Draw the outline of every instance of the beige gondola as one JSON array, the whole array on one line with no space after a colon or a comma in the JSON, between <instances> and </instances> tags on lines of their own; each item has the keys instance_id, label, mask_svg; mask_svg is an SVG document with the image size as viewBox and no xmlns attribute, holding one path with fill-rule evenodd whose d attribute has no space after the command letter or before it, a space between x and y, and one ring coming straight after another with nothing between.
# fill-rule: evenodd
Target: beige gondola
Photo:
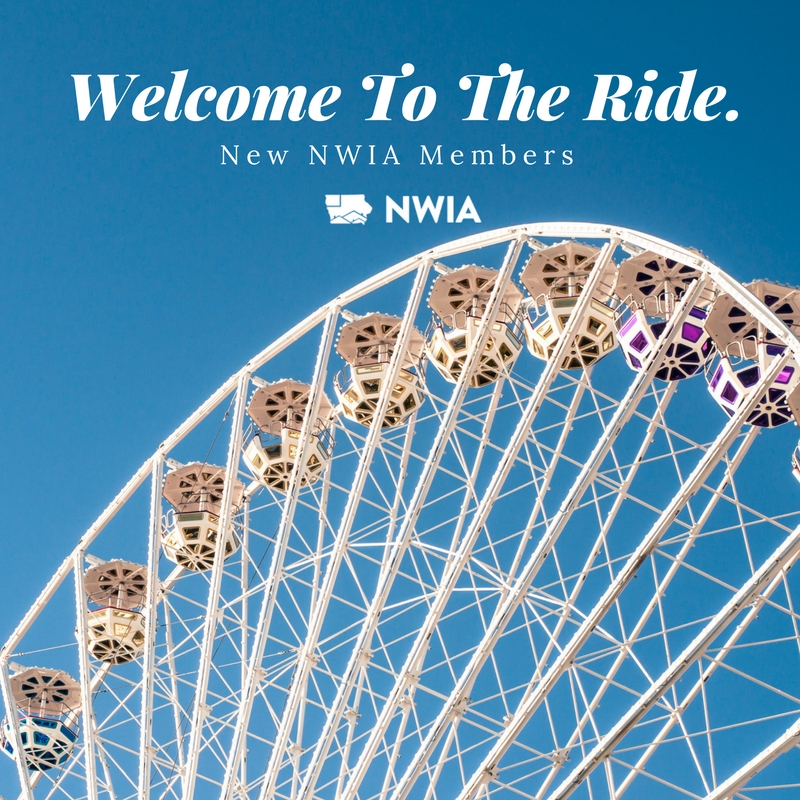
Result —
<instances>
[{"instance_id":1,"label":"beige gondola","mask_svg":"<svg viewBox=\"0 0 800 800\"><path fill-rule=\"evenodd\" d=\"M244 460L254 477L265 486L281 491L287 491L292 472L296 467L299 442L303 424L307 414L311 387L307 384L291 380L282 380L259 388L255 391L247 410L256 427L245 436ZM310 424L309 452L300 480L301 487L318 480L331 457L332 445L329 431L334 407L323 393L317 405L316 416Z\"/></svg>"},{"instance_id":2,"label":"beige gondola","mask_svg":"<svg viewBox=\"0 0 800 800\"><path fill-rule=\"evenodd\" d=\"M169 473L165 478L163 496L174 508L163 535L162 546L165 555L168 559L189 570L201 571L212 568L219 543L224 542L224 558L228 557L239 548L239 540L232 523L221 537L219 531L222 502L226 479L226 468L200 463L193 463ZM241 507L245 485L236 479L232 488L231 507L234 513Z\"/></svg>"},{"instance_id":3,"label":"beige gondola","mask_svg":"<svg viewBox=\"0 0 800 800\"><path fill-rule=\"evenodd\" d=\"M521 281L531 296L533 302L523 324L528 349L537 358L548 360L571 317L590 274L595 267L600 251L596 248L570 241L535 251L530 257L521 275ZM615 273L609 268L597 285L587 311L561 364L562 369L580 369L590 366L613 351L617 346L612 303Z\"/></svg>"},{"instance_id":4,"label":"beige gondola","mask_svg":"<svg viewBox=\"0 0 800 800\"><path fill-rule=\"evenodd\" d=\"M473 343L478 337L483 319L499 273L495 270L475 265L469 265L437 277L428 302L435 316L427 346L428 356L434 366L447 381L456 383L463 371L467 356ZM511 282L504 290L494 322L470 378L469 386L478 387L493 383L504 373L510 372L523 346L518 331L519 312L522 304L522 292Z\"/></svg>"},{"instance_id":5,"label":"beige gondola","mask_svg":"<svg viewBox=\"0 0 800 800\"><path fill-rule=\"evenodd\" d=\"M147 570L145 566L121 560L114 560L91 567L84 575L84 589L90 603L101 606L87 612L87 645L90 653L98 660L115 665L132 661L141 655L145 643L146 621L140 610L146 603Z\"/></svg>"},{"instance_id":6,"label":"beige gondola","mask_svg":"<svg viewBox=\"0 0 800 800\"><path fill-rule=\"evenodd\" d=\"M369 426L374 418L380 396L386 382L392 356L396 348L402 320L397 317L375 313L354 320L342 327L336 350L348 364L347 368L334 379L334 387L345 417L362 425ZM388 405L380 425L385 428L396 426L405 421L424 401L419 372L425 340L416 328L412 328L403 353L400 370L392 387Z\"/></svg>"}]
</instances>

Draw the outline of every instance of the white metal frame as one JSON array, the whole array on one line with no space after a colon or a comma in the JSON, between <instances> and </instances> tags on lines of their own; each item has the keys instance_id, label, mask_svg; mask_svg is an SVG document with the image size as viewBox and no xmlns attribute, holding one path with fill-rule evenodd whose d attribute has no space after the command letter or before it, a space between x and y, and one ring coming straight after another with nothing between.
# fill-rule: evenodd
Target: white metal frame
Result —
<instances>
[{"instance_id":1,"label":"white metal frame","mask_svg":"<svg viewBox=\"0 0 800 800\"><path fill-rule=\"evenodd\" d=\"M790 356L800 361L800 341L767 307L700 254L629 229L594 224L550 223L517 226L466 237L405 260L340 295L270 345L230 378L155 451L78 542L0 651L0 688L6 710L13 708L9 674L71 573L74 578L76 645L71 651L82 688L81 739L70 762L57 773L29 774L17 757L19 798L259 798L474 798L509 793L541 800L571 796L618 799L635 782L658 780L662 792L731 799L779 758L792 758L800 738L792 681L782 687L736 666L761 613L775 614L791 628L800 658L800 619L791 600L800 531L787 512L756 509L744 499L746 458L758 433L743 421ZM269 361L306 344L320 335L308 408L289 490L282 495L250 481L244 502L241 552L228 563L220 546L210 572L194 576L159 562L163 472L181 446L204 434L202 423L216 419L228 433L227 475L240 475L246 400L257 375L269 376ZM709 289L728 293L789 347L770 363L757 389L727 422L708 397L715 426L704 441L682 431L674 397L683 387L655 383L653 375L691 306ZM628 373L629 386L603 386L604 360L585 372L566 374L558 367L588 308L592 292L621 246L631 252L649 250L697 268L704 274L687 292L642 371ZM551 359L544 365L522 358L493 387L476 392L468 386L524 247L563 237L590 240L604 248ZM436 264L503 244L507 245L493 293L458 382L453 386L430 374L423 376L426 404L398 429L380 428L412 326L424 320L423 302ZM402 312L403 322L373 423L367 430L336 420L334 459L317 485L300 486L314 415L335 366L334 342L341 323L377 291L404 279L413 283ZM149 515L142 528L148 560L147 633L143 656L128 670L95 664L85 648L84 558L99 537L112 534L117 515L150 476ZM785 731L742 701L736 725L754 729L750 759L730 766L713 749L715 689L736 678L780 699ZM699 603L689 643L672 653L682 627L671 624L667 590L695 578L728 594L716 608ZM734 529L741 532L751 575L737 579L693 559L693 549ZM758 569L747 532L753 524L785 538ZM690 788L657 759L677 742L696 771ZM653 470L663 470L671 495L657 501L640 488ZM636 541L617 549L627 519L651 519ZM220 532L233 522L231 480L223 494ZM636 578L652 567L655 588L638 602ZM680 697L675 683L698 665L701 674ZM593 431L593 447L583 454L573 430ZM594 533L584 541L574 532L594 515ZM505 652L512 644L528 654L514 665ZM664 644L660 657L645 656L654 637ZM9 734L16 754L23 748L17 723ZM576 716L567 735L561 733L565 709ZM691 727L702 704L705 728ZM656 559L672 559L661 574ZM232 413L220 415L232 394ZM778 647L774 636L759 645Z\"/></svg>"}]
</instances>

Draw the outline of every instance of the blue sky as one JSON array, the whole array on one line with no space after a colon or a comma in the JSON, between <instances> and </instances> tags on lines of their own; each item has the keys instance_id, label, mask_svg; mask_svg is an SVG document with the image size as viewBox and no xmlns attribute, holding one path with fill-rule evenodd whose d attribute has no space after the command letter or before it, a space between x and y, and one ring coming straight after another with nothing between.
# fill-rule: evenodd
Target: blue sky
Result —
<instances>
[{"instance_id":1,"label":"blue sky","mask_svg":"<svg viewBox=\"0 0 800 800\"><path fill-rule=\"evenodd\" d=\"M797 11L787 4L671 3L654 10L634 2L597 3L380 3L366 8L320 3L248 3L235 1L198 4L25 3L0 9L3 48L0 129L2 272L2 380L0 384L3 479L6 495L0 580L7 588L0 634L4 638L74 542L148 454L235 369L300 318L357 281L431 245L483 229L536 220L571 219L617 223L698 248L740 280L762 277L797 283L794 249L797 108L795 103ZM187 87L276 84L342 87L335 117L327 122L176 122L132 120L129 95L109 123L95 111L79 123L71 74L139 73L137 86L170 85L172 70L189 69ZM656 93L680 81L680 71L696 70L698 88L723 84L729 93L719 108L739 111L736 122L585 122L597 73L627 73L638 87L649 69L657 69ZM457 83L463 74L492 74L507 62L540 92L556 84L572 90L559 121L463 122L470 102ZM414 81L436 87L438 100L431 117L415 124L401 120L396 99L392 122L367 122L375 95L360 88L366 74L397 74L406 61L415 65ZM385 195L471 196L482 218L481 224L384 223ZM401 165L309 166L309 144L394 147ZM515 166L420 166L420 144L460 150L512 148L518 156ZM365 227L328 225L324 194L364 192L375 210ZM220 166L220 146L238 144L242 150L290 150L285 167ZM520 155L526 150L572 150L574 164L522 165Z\"/></svg>"}]
</instances>

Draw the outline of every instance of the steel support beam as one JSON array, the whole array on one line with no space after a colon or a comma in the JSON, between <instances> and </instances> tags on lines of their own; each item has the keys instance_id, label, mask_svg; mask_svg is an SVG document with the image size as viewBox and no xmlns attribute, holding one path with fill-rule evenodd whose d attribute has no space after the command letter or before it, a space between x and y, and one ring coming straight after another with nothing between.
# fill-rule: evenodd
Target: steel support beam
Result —
<instances>
[{"instance_id":1,"label":"steel support beam","mask_svg":"<svg viewBox=\"0 0 800 800\"><path fill-rule=\"evenodd\" d=\"M677 310L665 328L649 360L635 378L568 493L509 592L500 603L482 639L420 747L412 759L393 795L393 800L400 800L407 796L424 765L430 759L439 740L468 699L470 690L489 655L512 618L571 516L626 423L635 412L668 348L677 334L684 319L704 288L704 282L699 280L687 290Z\"/></svg>"},{"instance_id":2,"label":"steel support beam","mask_svg":"<svg viewBox=\"0 0 800 800\"><path fill-rule=\"evenodd\" d=\"M539 683L524 698L490 751L470 778L458 796L458 800L470 800L490 780L502 757L515 740L551 689L570 668L574 659L597 626L643 563L650 555L687 501L699 490L710 473L732 444L745 420L761 397L777 376L790 356L788 352L774 358L748 398L733 415L654 525L631 556Z\"/></svg>"},{"instance_id":3,"label":"steel support beam","mask_svg":"<svg viewBox=\"0 0 800 800\"><path fill-rule=\"evenodd\" d=\"M649 760L674 726L680 721L683 714L696 697L702 692L706 683L723 661L740 637L754 620L758 618L758 613L781 581L780 577L773 580L760 596L754 600L743 620L735 629L722 647L717 651L707 667L703 670L700 677L676 707L670 709L671 713L665 724L657 734L617 789L618 799L627 790L637 775L641 774Z\"/></svg>"},{"instance_id":4,"label":"steel support beam","mask_svg":"<svg viewBox=\"0 0 800 800\"><path fill-rule=\"evenodd\" d=\"M158 559L160 555L163 464L163 456L157 454L153 461L151 480L151 487L147 574L147 585L145 605L145 618L146 632L142 662L142 684L139 770L138 783L138 800L150 800L150 773L153 750L152 739L153 696L155 673L155 649L157 622L158 592Z\"/></svg>"},{"instance_id":5,"label":"steel support beam","mask_svg":"<svg viewBox=\"0 0 800 800\"><path fill-rule=\"evenodd\" d=\"M781 573L789 569L800 551L800 525L790 534L753 575L703 628L692 641L652 683L650 687L588 753L549 797L548 800L565 800L613 750L639 721L706 651L743 610L767 589L771 591L777 587ZM775 586L769 586L775 580Z\"/></svg>"},{"instance_id":6,"label":"steel support beam","mask_svg":"<svg viewBox=\"0 0 800 800\"><path fill-rule=\"evenodd\" d=\"M530 432L531 427L553 383L561 371L561 366L590 308L595 289L606 278L618 240L612 240L603 247L571 315L528 401L490 482L474 513L467 530L452 557L448 561L425 620L419 630L391 691L368 738L339 800L352 800L365 776L383 736L408 689L415 684L421 671L430 640L460 577L470 558L477 539Z\"/></svg>"},{"instance_id":7,"label":"steel support beam","mask_svg":"<svg viewBox=\"0 0 800 800\"><path fill-rule=\"evenodd\" d=\"M314 658L322 628L334 590L340 567L347 550L350 535L360 504L361 496L368 477L374 454L381 441L383 419L388 408L406 353L406 347L414 327L414 321L424 294L431 261L427 259L418 271L401 324L394 350L390 360L387 374L361 454L357 470L349 492L347 502L334 541L327 569L324 575L320 592L311 610L305 641L298 654L297 665L268 764L261 792L261 797L270 797L276 783L291 731L305 695L308 676L314 664ZM221 794L222 800L227 800L227 795Z\"/></svg>"},{"instance_id":8,"label":"steel support beam","mask_svg":"<svg viewBox=\"0 0 800 800\"><path fill-rule=\"evenodd\" d=\"M334 341L340 307L336 306L330 310L323 328L306 413L302 423L295 466L291 474L275 540L269 573L263 588L262 603L249 656L245 681L243 685L220 795L223 799L230 797L239 767L246 748L246 737L253 704L258 686L263 678L261 664L266 646L278 589L283 573L283 565L294 518L301 481L309 456L309 444L313 431L313 425L317 415L327 374L327 367Z\"/></svg>"},{"instance_id":9,"label":"steel support beam","mask_svg":"<svg viewBox=\"0 0 800 800\"><path fill-rule=\"evenodd\" d=\"M249 383L249 372L240 374L236 392L226 468L226 479L222 497L218 537L210 579L209 591L200 652L200 656L186 759L186 766L182 779L182 800L193 800L207 712L206 702L219 616L218 606L224 567L226 538L233 525L233 507L232 502L240 457L243 431L243 423Z\"/></svg>"},{"instance_id":10,"label":"steel support beam","mask_svg":"<svg viewBox=\"0 0 800 800\"><path fill-rule=\"evenodd\" d=\"M664 594L695 543L697 537L720 499L725 488L732 479L733 475L749 449L760 429L752 427L743 439L735 455L700 516L693 525L687 537L639 619L630 633L626 636L620 652L595 693L576 729L562 749L571 750L594 711L599 705L604 694L628 656L627 646L636 640L657 607L660 599ZM555 764L539 789L539 794L543 794L549 787L560 770L562 765ZM621 786L616 789L618 798L625 789Z\"/></svg>"},{"instance_id":11,"label":"steel support beam","mask_svg":"<svg viewBox=\"0 0 800 800\"><path fill-rule=\"evenodd\" d=\"M732 800L736 793L745 787L752 778L781 755L789 751L800 743L800 718L797 721L746 764L706 796L705 800Z\"/></svg>"},{"instance_id":12,"label":"steel support beam","mask_svg":"<svg viewBox=\"0 0 800 800\"><path fill-rule=\"evenodd\" d=\"M471 375L483 350L499 311L503 296L524 243L521 237L511 242L500 270L479 327L466 358L464 365L440 424L396 539L382 568L375 591L332 706L329 710L323 730L314 751L298 796L305 798L311 797L323 762L339 724L358 672L366 666L364 659L393 582L411 540L411 536L440 462L456 424L459 411L465 397Z\"/></svg>"},{"instance_id":13,"label":"steel support beam","mask_svg":"<svg viewBox=\"0 0 800 800\"><path fill-rule=\"evenodd\" d=\"M91 679L88 649L87 597L83 585L83 552L75 553L73 568L75 584L76 616L76 632L79 666L79 681L81 689L81 710L83 717L84 761L86 776L88 800L98 800L98 792L95 755L95 739L96 731L92 703Z\"/></svg>"},{"instance_id":14,"label":"steel support beam","mask_svg":"<svg viewBox=\"0 0 800 800\"><path fill-rule=\"evenodd\" d=\"M589 552L589 556L564 607L569 608L573 607L583 586L584 579L604 542L621 504L655 433L661 421L664 409L674 393L674 383L665 392L659 405L658 411L648 425L638 452L619 490L613 506L609 511L598 535ZM469 669L473 664L462 674L461 679L469 672L471 679L463 687L459 695L453 690L445 708L453 708L446 720L442 712L436 722L442 721L444 725L450 725L450 733L454 733L462 716L458 709L466 709L467 701L463 700L460 705L451 705L459 697L466 698L472 690L472 686L484 664L490 655L490 651L483 651L483 656L473 669ZM436 730L437 736L427 736L422 748L416 752L412 764L416 766L413 772L410 767L396 788L393 800L399 797L406 797L427 760L432 756L432 752L444 731L444 727ZM551 641L538 661L546 664L561 632L570 617L562 613L550 637ZM502 595L501 600L515 593L508 588ZM532 513L529 525L533 524L534 517ZM439 760L446 758L443 752ZM453 737L448 734L448 742ZM433 790L433 782L428 792ZM537 497L537 505L541 499ZM437 775L441 770L437 768Z\"/></svg>"},{"instance_id":15,"label":"steel support beam","mask_svg":"<svg viewBox=\"0 0 800 800\"><path fill-rule=\"evenodd\" d=\"M549 489L557 467L587 384L583 380L578 383L564 421L562 430L550 461L541 480L536 487L536 499L520 538L515 556L503 583L498 589L498 602L502 603L508 595L515 579L534 526L542 511L545 497ZM455 735L456 729L461 716L457 710L447 721L450 725L447 737L438 758L438 763L430 779L424 800L429 800L433 795ZM420 768L413 773L407 770L394 787L393 799L399 792L405 797L419 774L429 760L430 752L422 755L419 749L414 757ZM439 740L430 744L431 750ZM464 709L462 704L458 709Z\"/></svg>"}]
</instances>

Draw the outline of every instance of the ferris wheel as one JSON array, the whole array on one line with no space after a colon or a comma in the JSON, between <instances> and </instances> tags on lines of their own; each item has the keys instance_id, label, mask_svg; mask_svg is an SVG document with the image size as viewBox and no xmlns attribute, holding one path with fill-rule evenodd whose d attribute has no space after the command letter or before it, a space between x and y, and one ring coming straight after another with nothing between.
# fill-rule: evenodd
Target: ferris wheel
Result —
<instances>
[{"instance_id":1,"label":"ferris wheel","mask_svg":"<svg viewBox=\"0 0 800 800\"><path fill-rule=\"evenodd\" d=\"M407 259L343 293L255 355L162 443L80 539L0 651L5 797L104 800L440 799L794 798L800 796L800 580L791 568L800 553L800 462L794 455L800 400L800 291L762 279L743 287L699 253L635 231L596 224L547 223L516 226L459 239Z\"/></svg>"}]
</instances>

